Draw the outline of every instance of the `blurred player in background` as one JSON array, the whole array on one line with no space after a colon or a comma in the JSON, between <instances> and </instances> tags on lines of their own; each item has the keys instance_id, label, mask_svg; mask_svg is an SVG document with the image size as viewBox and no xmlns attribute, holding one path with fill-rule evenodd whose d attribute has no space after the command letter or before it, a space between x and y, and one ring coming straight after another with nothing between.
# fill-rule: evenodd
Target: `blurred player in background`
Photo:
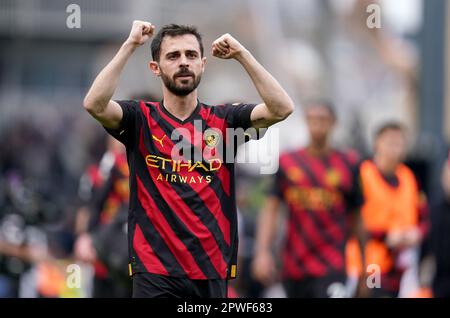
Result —
<instances>
[{"instance_id":1,"label":"blurred player in background","mask_svg":"<svg viewBox=\"0 0 450 318\"><path fill-rule=\"evenodd\" d=\"M373 159L364 161L360 168L360 175L364 202L361 211L364 226L369 236L365 250L365 257L364 261L367 266L373 264L379 267L381 274L381 287L370 289L372 297L398 297L401 279L405 270L411 266L411 248L418 248L428 230L428 213L425 195L420 192L416 178L411 170L402 163L405 158L407 147L405 130L401 124L396 122L388 122L380 127L375 136ZM351 240L348 245L347 250L348 271L352 275L361 274L361 255L355 241Z\"/></svg>"},{"instance_id":2,"label":"blurred player in background","mask_svg":"<svg viewBox=\"0 0 450 318\"><path fill-rule=\"evenodd\" d=\"M153 36L156 27L147 22L134 21L130 35L111 62L100 72L84 100L84 108L107 129L110 134L125 144L130 171L130 203L128 229L130 260L129 268L133 278L133 297L227 297L227 279L237 276L236 259L238 241L234 175L234 162L223 162L224 154L220 152L220 145L229 143L227 128L246 130L250 128L264 128L283 120L292 113L294 106L292 100L278 83L237 40L227 33L212 43L212 56L224 59L235 59L247 71L264 103L259 104L230 104L213 107L199 102L197 91L206 63L201 37L195 28L187 26L169 25L162 27L151 42L152 60L149 64L151 72L162 79L163 101L158 102L132 101L115 101L111 99L116 89L121 72L134 51Z\"/></svg>"},{"instance_id":3,"label":"blurred player in background","mask_svg":"<svg viewBox=\"0 0 450 318\"><path fill-rule=\"evenodd\" d=\"M74 248L75 257L79 260L91 263L94 267L94 276L92 297L96 298L111 297L131 297L128 274L126 269L128 258L126 231L129 196L129 173L124 146L120 142L109 136L107 140L107 150L98 165L90 166L81 180L80 188L90 188L91 195L89 200L78 212L76 226L76 231L78 235Z\"/></svg>"},{"instance_id":4,"label":"blurred player in background","mask_svg":"<svg viewBox=\"0 0 450 318\"><path fill-rule=\"evenodd\" d=\"M347 297L344 249L347 237L351 234L358 233L358 237L363 238L363 234L358 231L359 207L362 202L358 183L356 179L358 168L358 155L352 151L346 152L334 149L328 143L336 121L335 110L330 103L323 101L308 103L305 112L306 120L310 136L310 141L307 147L283 154L280 158L280 168L276 175L272 190L261 212L256 239L255 256L253 264L253 276L267 286L279 279L276 261L272 249L277 230L277 219L281 203L285 203L289 211L287 235L281 257L282 261L281 277L288 297L301 298Z\"/></svg>"}]
</instances>

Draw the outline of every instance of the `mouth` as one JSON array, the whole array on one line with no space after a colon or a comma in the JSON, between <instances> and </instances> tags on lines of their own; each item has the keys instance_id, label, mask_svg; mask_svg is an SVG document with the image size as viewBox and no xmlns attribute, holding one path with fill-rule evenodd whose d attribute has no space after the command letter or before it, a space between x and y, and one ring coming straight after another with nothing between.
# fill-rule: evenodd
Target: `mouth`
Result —
<instances>
[{"instance_id":1,"label":"mouth","mask_svg":"<svg viewBox=\"0 0 450 318\"><path fill-rule=\"evenodd\" d=\"M176 76L175 79L178 79L183 82L188 81L192 78L194 77L191 75L178 75L180 76Z\"/></svg>"},{"instance_id":2,"label":"mouth","mask_svg":"<svg viewBox=\"0 0 450 318\"><path fill-rule=\"evenodd\" d=\"M184 73L179 72L181 73L175 75L175 78L179 78L183 80L183 79L185 80L191 78L195 77L194 76L192 73L188 72L182 72Z\"/></svg>"}]
</instances>

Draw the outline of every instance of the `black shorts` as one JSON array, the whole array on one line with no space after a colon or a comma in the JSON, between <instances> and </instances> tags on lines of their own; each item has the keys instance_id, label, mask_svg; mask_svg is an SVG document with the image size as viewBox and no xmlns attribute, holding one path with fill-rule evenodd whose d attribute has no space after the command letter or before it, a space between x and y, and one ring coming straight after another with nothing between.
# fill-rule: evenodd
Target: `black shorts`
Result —
<instances>
[{"instance_id":1,"label":"black shorts","mask_svg":"<svg viewBox=\"0 0 450 318\"><path fill-rule=\"evenodd\" d=\"M167 276L149 273L136 273L132 276L133 284L133 288L132 297L135 298L227 298L227 280L214 279L208 280L193 280L186 278L169 277Z\"/></svg>"},{"instance_id":2,"label":"black shorts","mask_svg":"<svg viewBox=\"0 0 450 318\"><path fill-rule=\"evenodd\" d=\"M300 280L285 280L283 284L288 298L342 298L347 297L346 279L347 279L345 274L334 274L323 277L306 277Z\"/></svg>"}]
</instances>

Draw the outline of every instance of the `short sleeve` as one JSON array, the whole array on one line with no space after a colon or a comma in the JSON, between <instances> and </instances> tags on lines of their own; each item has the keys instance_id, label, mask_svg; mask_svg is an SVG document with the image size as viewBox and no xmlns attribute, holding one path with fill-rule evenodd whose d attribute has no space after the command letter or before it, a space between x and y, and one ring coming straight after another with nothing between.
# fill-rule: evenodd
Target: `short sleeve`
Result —
<instances>
[{"instance_id":1,"label":"short sleeve","mask_svg":"<svg viewBox=\"0 0 450 318\"><path fill-rule=\"evenodd\" d=\"M136 121L136 116L139 105L139 102L135 100L117 100L116 102L119 104L123 112L123 116L120 125L118 129L112 129L104 127L107 132L112 136L121 142L125 145L130 145L133 141L135 131Z\"/></svg>"},{"instance_id":2,"label":"short sleeve","mask_svg":"<svg viewBox=\"0 0 450 318\"><path fill-rule=\"evenodd\" d=\"M226 119L229 127L234 128L242 128L245 130L252 126L251 119L251 113L257 104L245 104L241 103L239 104L228 104L224 106L227 108L227 114Z\"/></svg>"},{"instance_id":3,"label":"short sleeve","mask_svg":"<svg viewBox=\"0 0 450 318\"><path fill-rule=\"evenodd\" d=\"M227 104L224 106L226 109L226 118L228 127L235 128L241 128L246 132L246 136L245 141L262 139L261 138L265 135L267 128L263 128L252 130L247 130L252 127L251 114L253 110L258 104L251 104L237 103L235 104Z\"/></svg>"}]
</instances>

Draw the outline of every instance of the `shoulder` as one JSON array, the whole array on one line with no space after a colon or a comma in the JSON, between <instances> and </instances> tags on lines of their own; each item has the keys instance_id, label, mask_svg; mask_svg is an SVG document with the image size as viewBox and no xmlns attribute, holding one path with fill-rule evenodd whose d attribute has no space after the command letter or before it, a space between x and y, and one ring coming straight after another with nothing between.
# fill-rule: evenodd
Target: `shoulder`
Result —
<instances>
[{"instance_id":1,"label":"shoulder","mask_svg":"<svg viewBox=\"0 0 450 318\"><path fill-rule=\"evenodd\" d=\"M137 100L135 101L135 108L136 106L139 111L154 110L156 110L160 108L160 102L151 101Z\"/></svg>"},{"instance_id":2,"label":"shoulder","mask_svg":"<svg viewBox=\"0 0 450 318\"><path fill-rule=\"evenodd\" d=\"M139 101L137 100L114 100L122 109L124 116L125 119L128 120L136 116L134 115L142 110L140 110Z\"/></svg>"},{"instance_id":3,"label":"shoulder","mask_svg":"<svg viewBox=\"0 0 450 318\"><path fill-rule=\"evenodd\" d=\"M136 101L138 104L146 107L153 108L151 107L155 108L159 107L160 103L161 102L151 101L137 100L139 101Z\"/></svg>"},{"instance_id":4,"label":"shoulder","mask_svg":"<svg viewBox=\"0 0 450 318\"><path fill-rule=\"evenodd\" d=\"M123 107L125 106L128 107L135 107L139 106L140 101L138 100L133 100L119 99L114 101L116 102Z\"/></svg>"},{"instance_id":5,"label":"shoulder","mask_svg":"<svg viewBox=\"0 0 450 318\"><path fill-rule=\"evenodd\" d=\"M359 153L355 150L351 148L347 148L349 149L337 150L339 149L333 149L333 152L339 156L348 163L353 166L359 166L360 163L361 165L361 157Z\"/></svg>"},{"instance_id":6,"label":"shoulder","mask_svg":"<svg viewBox=\"0 0 450 318\"><path fill-rule=\"evenodd\" d=\"M287 151L280 154L279 159L279 174L287 178L297 178L302 175L302 171L304 168L302 163L298 161L298 158L304 156L306 152L305 148L296 149Z\"/></svg>"},{"instance_id":7,"label":"shoulder","mask_svg":"<svg viewBox=\"0 0 450 318\"><path fill-rule=\"evenodd\" d=\"M212 115L212 118L216 119L231 121L237 118L241 114L246 111L246 106L249 104L239 103L228 103L218 104L212 105L204 103L200 103L201 107L200 111L203 118L208 118Z\"/></svg>"},{"instance_id":8,"label":"shoulder","mask_svg":"<svg viewBox=\"0 0 450 318\"><path fill-rule=\"evenodd\" d=\"M257 104L253 104L241 102L235 102L231 103L225 103L214 105L210 105L202 103L202 106L208 109L210 109L216 113L223 113L225 114L231 111L240 110L244 108L257 106L255 105Z\"/></svg>"},{"instance_id":9,"label":"shoulder","mask_svg":"<svg viewBox=\"0 0 450 318\"><path fill-rule=\"evenodd\" d=\"M140 100L115 100L117 103L123 107L135 108L138 112L138 110L142 110L144 108L156 108L159 106L159 102L148 101Z\"/></svg>"},{"instance_id":10,"label":"shoulder","mask_svg":"<svg viewBox=\"0 0 450 318\"><path fill-rule=\"evenodd\" d=\"M233 108L232 104L228 104L228 103L212 105L204 103L202 103L201 102L202 110L215 115L222 118L226 117L227 114L230 110L232 106Z\"/></svg>"},{"instance_id":11,"label":"shoulder","mask_svg":"<svg viewBox=\"0 0 450 318\"><path fill-rule=\"evenodd\" d=\"M399 165L397 169L398 169L399 172L406 174L409 176L414 176L414 174L410 167L408 167L405 163L404 165L403 163Z\"/></svg>"},{"instance_id":12,"label":"shoulder","mask_svg":"<svg viewBox=\"0 0 450 318\"><path fill-rule=\"evenodd\" d=\"M410 180L412 182L416 184L417 184L418 180L415 174L412 169L405 164L401 164L398 168L399 173Z\"/></svg>"},{"instance_id":13,"label":"shoulder","mask_svg":"<svg viewBox=\"0 0 450 318\"><path fill-rule=\"evenodd\" d=\"M362 177L373 177L374 175L378 175L379 173L377 168L372 160L373 159L368 159L361 161L359 165L358 166L359 169L358 169Z\"/></svg>"},{"instance_id":14,"label":"shoulder","mask_svg":"<svg viewBox=\"0 0 450 318\"><path fill-rule=\"evenodd\" d=\"M300 157L304 155L305 151L305 149L304 148L300 148L298 149L290 150L282 152L279 157L280 164L281 162L285 162L293 160L296 157L300 156Z\"/></svg>"}]
</instances>

